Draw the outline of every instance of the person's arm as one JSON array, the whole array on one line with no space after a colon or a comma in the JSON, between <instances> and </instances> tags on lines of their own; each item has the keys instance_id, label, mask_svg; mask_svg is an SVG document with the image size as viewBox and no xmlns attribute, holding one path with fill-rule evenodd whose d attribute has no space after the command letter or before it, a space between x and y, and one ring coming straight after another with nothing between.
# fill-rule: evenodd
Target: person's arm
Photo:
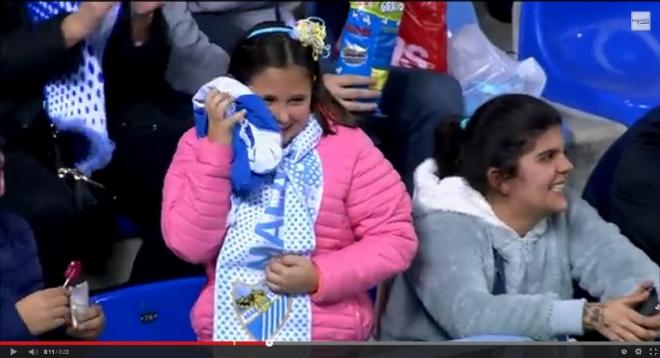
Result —
<instances>
[{"instance_id":1,"label":"person's arm","mask_svg":"<svg viewBox=\"0 0 660 358\"><path fill-rule=\"evenodd\" d=\"M46 82L49 78L67 71L75 66L80 57L79 46L68 47L65 38L67 34L67 29L71 27L71 22L65 22L66 16L59 16L31 27L26 26L20 27L0 35L0 81L4 86L13 87L25 82L31 83L36 82Z\"/></svg>"},{"instance_id":2,"label":"person's arm","mask_svg":"<svg viewBox=\"0 0 660 358\"><path fill-rule=\"evenodd\" d=\"M412 223L410 199L398 175L391 166L363 133L359 131L353 142L360 152L358 158L354 165L349 191L345 202L347 213L357 241L339 250L316 255L312 259L318 270L318 289L311 299L316 302L333 302L365 292L408 267L417 249L417 240Z\"/></svg>"},{"instance_id":3,"label":"person's arm","mask_svg":"<svg viewBox=\"0 0 660 358\"><path fill-rule=\"evenodd\" d=\"M161 222L164 239L167 245L177 256L191 263L205 263L215 259L218 254L227 230L226 221L231 206L230 199L231 188L230 179L230 163L233 154L229 145L215 143L206 138L197 138L194 128L184 133L165 178Z\"/></svg>"},{"instance_id":4,"label":"person's arm","mask_svg":"<svg viewBox=\"0 0 660 358\"><path fill-rule=\"evenodd\" d=\"M16 305L19 300L33 293L43 289L42 275L35 241L31 230L25 221L15 216L2 213L0 219L4 225L6 240L10 241L6 247L11 247L14 251L7 256L7 260L0 261L0 341L13 340L23 340L33 336L19 313Z\"/></svg>"},{"instance_id":5,"label":"person's arm","mask_svg":"<svg viewBox=\"0 0 660 358\"><path fill-rule=\"evenodd\" d=\"M13 341L24 340L28 337L32 337L32 335L23 321L15 307L14 302L3 299L0 303L0 341Z\"/></svg>"},{"instance_id":6,"label":"person's arm","mask_svg":"<svg viewBox=\"0 0 660 358\"><path fill-rule=\"evenodd\" d=\"M0 35L0 83L9 87L19 86L26 83L45 82L54 76L65 73L74 68L80 59L80 43L96 30L101 20L113 5L111 2L103 3L95 3L89 2L81 5L75 13L60 15L48 20L31 25L23 25ZM7 4L8 17L15 17L20 16L20 11L14 6L24 6L24 4Z\"/></svg>"},{"instance_id":7,"label":"person's arm","mask_svg":"<svg viewBox=\"0 0 660 358\"><path fill-rule=\"evenodd\" d=\"M188 7L188 2L182 1L175 1L164 4L163 13L169 27L172 49L172 60L178 62L170 64L169 77L184 76L191 77L179 80L175 78L170 78L171 82L184 83L186 88L176 88L180 90L192 94L203 84L218 76L227 74L230 58L227 50L213 43L209 39L199 27Z\"/></svg>"},{"instance_id":8,"label":"person's arm","mask_svg":"<svg viewBox=\"0 0 660 358\"><path fill-rule=\"evenodd\" d=\"M560 300L556 294L510 294L492 295L486 275L490 266L494 266L494 261L485 259L492 256L492 249L488 243L488 230L480 220L460 214L437 211L416 219L416 227L420 242L418 253L410 269L405 275L409 283L415 290L420 303L434 320L453 338L462 338L478 335L509 335L524 336L539 340L548 340L560 335L573 334L582 335L582 318L585 300Z\"/></svg>"},{"instance_id":9,"label":"person's arm","mask_svg":"<svg viewBox=\"0 0 660 358\"><path fill-rule=\"evenodd\" d=\"M587 290L593 297L599 297L602 301L631 294L641 284L645 281L652 281L657 288L660 280L660 269L645 253L635 246L625 237L621 235L616 225L604 221L590 205L580 198L573 197L569 205L567 221L569 228L570 259L573 277L578 280L580 286Z\"/></svg>"}]
</instances>

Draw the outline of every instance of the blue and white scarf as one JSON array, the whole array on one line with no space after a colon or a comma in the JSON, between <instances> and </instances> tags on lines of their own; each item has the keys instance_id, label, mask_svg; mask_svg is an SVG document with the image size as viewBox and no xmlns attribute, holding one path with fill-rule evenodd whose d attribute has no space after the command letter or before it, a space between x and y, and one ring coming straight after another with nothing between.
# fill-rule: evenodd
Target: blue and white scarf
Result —
<instances>
[{"instance_id":1,"label":"blue and white scarf","mask_svg":"<svg viewBox=\"0 0 660 358\"><path fill-rule=\"evenodd\" d=\"M265 270L270 259L287 254L301 255L309 258L315 247L315 236L314 227L320 206L323 189L323 178L321 162L316 148L322 136L322 129L313 115L306 126L284 150L283 160L275 172L273 181L260 187L245 199L232 196L232 211L229 216L228 224L229 228L217 261L216 272L213 339L217 341L251 340L266 341L311 341L311 302L308 294L296 295L282 295L271 292L265 282Z\"/></svg>"},{"instance_id":2,"label":"blue and white scarf","mask_svg":"<svg viewBox=\"0 0 660 358\"><path fill-rule=\"evenodd\" d=\"M262 185L264 179L263 175L273 172L280 162L282 155L282 139L280 126L264 100L259 96L255 94L245 85L230 77L221 76L205 84L197 91L192 100L195 126L198 137L206 137L208 130L208 118L205 107L205 100L212 89L230 94L235 100L234 104L224 113L228 117L241 110L246 110L245 120L234 126L232 141L232 152L231 181L233 194L242 198L246 197L252 191Z\"/></svg>"},{"instance_id":3,"label":"blue and white scarf","mask_svg":"<svg viewBox=\"0 0 660 358\"><path fill-rule=\"evenodd\" d=\"M120 6L117 3L107 15L100 27L82 46L82 60L77 69L47 83L44 89L44 107L52 123L61 131L71 131L80 133L88 139L90 144L87 157L76 163L76 167L85 175L89 175L95 170L105 167L111 159L115 144L109 139L106 124L104 81L101 63L105 46L117 19ZM36 23L50 19L62 13L70 13L78 10L80 1L31 1L26 3L28 16L32 22Z\"/></svg>"}]
</instances>

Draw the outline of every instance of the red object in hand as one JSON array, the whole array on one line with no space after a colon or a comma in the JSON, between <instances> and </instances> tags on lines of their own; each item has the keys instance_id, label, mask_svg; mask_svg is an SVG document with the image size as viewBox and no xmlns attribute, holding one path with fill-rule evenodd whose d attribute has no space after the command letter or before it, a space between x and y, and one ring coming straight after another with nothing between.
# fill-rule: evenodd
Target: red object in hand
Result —
<instances>
[{"instance_id":1,"label":"red object in hand","mask_svg":"<svg viewBox=\"0 0 660 358\"><path fill-rule=\"evenodd\" d=\"M405 3L396 46L392 58L391 66L410 68L416 68L432 70L443 73L447 72L447 45L446 2L434 1L416 1Z\"/></svg>"},{"instance_id":2,"label":"red object in hand","mask_svg":"<svg viewBox=\"0 0 660 358\"><path fill-rule=\"evenodd\" d=\"M82 272L82 263L79 261L72 261L67 268L64 275L66 280L64 284L65 288L69 283L77 281L78 280Z\"/></svg>"}]
</instances>

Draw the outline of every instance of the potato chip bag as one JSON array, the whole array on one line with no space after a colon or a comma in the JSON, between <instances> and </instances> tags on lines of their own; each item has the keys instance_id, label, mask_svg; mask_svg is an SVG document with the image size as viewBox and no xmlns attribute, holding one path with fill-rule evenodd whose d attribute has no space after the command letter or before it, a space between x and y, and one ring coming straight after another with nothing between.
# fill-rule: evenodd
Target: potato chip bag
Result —
<instances>
[{"instance_id":1,"label":"potato chip bag","mask_svg":"<svg viewBox=\"0 0 660 358\"><path fill-rule=\"evenodd\" d=\"M367 2L357 1L350 3L349 14L339 42L339 53L336 70L338 74L353 74L373 77L377 82L372 89L381 90L386 81L398 33L400 22L404 7L403 2L386 1L380 2Z\"/></svg>"}]
</instances>

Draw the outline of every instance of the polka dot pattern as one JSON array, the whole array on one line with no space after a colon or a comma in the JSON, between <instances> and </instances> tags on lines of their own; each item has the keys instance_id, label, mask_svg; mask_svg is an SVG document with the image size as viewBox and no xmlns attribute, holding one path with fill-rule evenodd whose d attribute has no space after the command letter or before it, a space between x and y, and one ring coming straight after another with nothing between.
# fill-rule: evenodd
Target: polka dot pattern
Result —
<instances>
[{"instance_id":1,"label":"polka dot pattern","mask_svg":"<svg viewBox=\"0 0 660 358\"><path fill-rule=\"evenodd\" d=\"M73 71L52 80L44 87L44 107L53 123L61 130L77 131L87 136L92 143L99 141L109 142L106 124L104 81L101 64L101 60L105 44L111 32L114 21L110 21L110 26L106 21L99 31L84 43L82 47L82 59L78 67ZM62 13L70 13L77 10L80 2L76 1L31 1L26 3L28 15L33 22L39 22L47 20ZM117 9L109 14L109 19L116 19ZM104 157L111 158L109 153L98 153ZM90 155L95 155L93 143Z\"/></svg>"},{"instance_id":2,"label":"polka dot pattern","mask_svg":"<svg viewBox=\"0 0 660 358\"><path fill-rule=\"evenodd\" d=\"M214 313L214 340L230 341L237 340L311 341L311 304L309 295L279 295L270 291L265 283L265 268L270 258L288 253L309 257L315 248L314 225L319 211L323 185L321 161L316 148L323 131L313 116L305 128L285 149L282 163L267 184L252 193L243 200L233 197L228 230L216 266L215 308ZM264 290L270 304L264 313L254 308L243 309L235 304L237 298L244 297L255 290ZM275 225L280 219L283 224Z\"/></svg>"}]
</instances>

